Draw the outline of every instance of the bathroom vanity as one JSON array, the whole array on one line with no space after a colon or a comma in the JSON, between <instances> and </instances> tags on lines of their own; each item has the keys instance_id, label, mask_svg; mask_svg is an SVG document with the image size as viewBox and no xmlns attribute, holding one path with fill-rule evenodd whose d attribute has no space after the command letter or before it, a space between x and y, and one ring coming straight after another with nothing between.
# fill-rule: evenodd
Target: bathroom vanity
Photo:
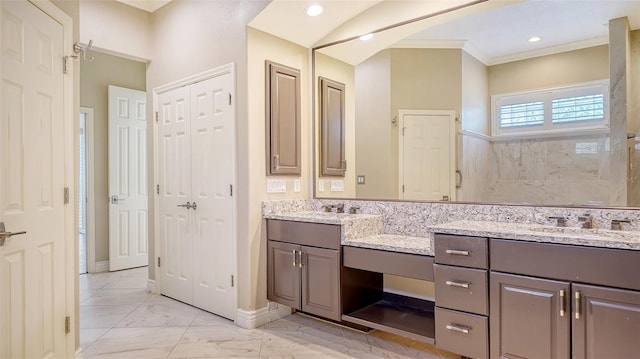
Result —
<instances>
[{"instance_id":1,"label":"bathroom vanity","mask_svg":"<svg viewBox=\"0 0 640 359\"><path fill-rule=\"evenodd\" d=\"M268 257L268 299L307 313L348 325L379 329L434 344L438 347L471 358L521 357L526 358L580 358L595 357L628 358L640 353L640 240L636 231L585 230L574 228L561 228L542 225L489 222L458 221L432 227L434 236L430 238L382 234L382 216L310 212L267 215ZM386 273L435 283L435 302L385 292L382 277Z\"/></svg>"}]
</instances>

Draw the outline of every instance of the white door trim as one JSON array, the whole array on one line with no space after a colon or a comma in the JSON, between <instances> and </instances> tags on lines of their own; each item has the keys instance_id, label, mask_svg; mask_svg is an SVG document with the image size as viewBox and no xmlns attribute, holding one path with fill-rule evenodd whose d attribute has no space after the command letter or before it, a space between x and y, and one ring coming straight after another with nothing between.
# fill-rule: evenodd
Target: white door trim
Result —
<instances>
[{"instance_id":1,"label":"white door trim","mask_svg":"<svg viewBox=\"0 0 640 359\"><path fill-rule=\"evenodd\" d=\"M399 158L398 165L398 198L402 200L403 196L404 170L404 152L403 154L404 140L403 132L404 124L404 116L407 115L444 116L449 116L450 124L449 131L450 135L449 152L449 158L451 173L449 184L450 188L450 200L455 201L457 197L456 182L456 176L455 172L456 166L456 125L455 121L456 117L456 112L453 110L399 110L398 153Z\"/></svg>"},{"instance_id":2,"label":"white door trim","mask_svg":"<svg viewBox=\"0 0 640 359\"><path fill-rule=\"evenodd\" d=\"M235 104L236 98L236 72L234 62L229 64L196 74L174 82L157 87L152 90L153 102L153 159L154 167L152 193L154 194L154 249L153 258L150 258L149 265L154 266L155 280L154 293L160 294L162 286L162 276L157 264L157 259L159 255L161 247L158 234L160 229L159 226L159 197L155 187L159 183L158 162L158 124L155 120L158 109L158 96L171 90L227 74L232 74L234 83L234 92L231 97ZM232 197L233 205L233 212L232 233L234 246L233 250L234 254L234 275L237 283L238 263L237 258L237 194ZM233 132L234 144L230 150L233 161L233 177L232 184L234 189L237 188L236 166L237 162L236 148L237 144L235 139L237 128L235 121L237 117L236 112L236 106L232 106L232 113L234 120ZM234 286L235 309L238 309L238 285Z\"/></svg>"},{"instance_id":3,"label":"white door trim","mask_svg":"<svg viewBox=\"0 0 640 359\"><path fill-rule=\"evenodd\" d=\"M77 295L76 291L78 280L78 228L77 207L71 204L76 203L77 191L77 179L79 174L76 156L79 144L78 131L78 108L73 106L76 102L75 83L75 77L78 70L73 61L69 61L68 73L63 76L63 101L64 161L65 165L64 176L65 187L69 187L70 200L64 211L65 225L65 271L66 275L65 286L67 315L71 317L75 324L71 325L70 332L66 337L66 352L69 356L76 352L76 335L79 324L78 311L76 305ZM35 6L62 25L63 29L63 48L68 56L73 56L73 23L72 18L48 0L28 0Z\"/></svg>"},{"instance_id":4,"label":"white door trim","mask_svg":"<svg viewBox=\"0 0 640 359\"><path fill-rule=\"evenodd\" d=\"M95 167L94 163L95 159L95 153L94 130L95 126L94 119L94 108L80 107L80 113L85 113L85 136L86 146L87 166L87 219L86 247L87 253L87 273L96 273L95 248L95 173Z\"/></svg>"}]
</instances>

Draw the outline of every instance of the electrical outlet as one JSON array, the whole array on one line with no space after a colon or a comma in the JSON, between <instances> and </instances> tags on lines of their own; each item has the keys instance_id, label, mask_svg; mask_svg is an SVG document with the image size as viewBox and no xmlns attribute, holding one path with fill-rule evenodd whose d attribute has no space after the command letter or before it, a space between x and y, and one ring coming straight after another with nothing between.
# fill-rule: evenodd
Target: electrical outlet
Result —
<instances>
[{"instance_id":1,"label":"electrical outlet","mask_svg":"<svg viewBox=\"0 0 640 359\"><path fill-rule=\"evenodd\" d=\"M299 193L301 189L300 188L301 182L300 184L300 179L295 179L294 182L294 192Z\"/></svg>"},{"instance_id":2,"label":"electrical outlet","mask_svg":"<svg viewBox=\"0 0 640 359\"><path fill-rule=\"evenodd\" d=\"M325 190L324 185L324 180L319 180L318 183L318 190L319 192L323 192Z\"/></svg>"}]
</instances>

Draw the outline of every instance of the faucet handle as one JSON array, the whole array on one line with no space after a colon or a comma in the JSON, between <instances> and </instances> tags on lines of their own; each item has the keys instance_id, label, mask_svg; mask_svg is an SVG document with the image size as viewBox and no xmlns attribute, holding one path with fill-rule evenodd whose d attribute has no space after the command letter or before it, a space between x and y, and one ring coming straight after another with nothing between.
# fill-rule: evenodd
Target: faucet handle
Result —
<instances>
[{"instance_id":1,"label":"faucet handle","mask_svg":"<svg viewBox=\"0 0 640 359\"><path fill-rule=\"evenodd\" d=\"M622 223L631 224L631 220L626 218L624 219L612 219L611 222L611 230L622 230Z\"/></svg>"},{"instance_id":2,"label":"faucet handle","mask_svg":"<svg viewBox=\"0 0 640 359\"><path fill-rule=\"evenodd\" d=\"M583 223L582 226L582 228L587 229L592 229L593 227L593 217L591 214L587 213L581 216L578 216L578 221Z\"/></svg>"},{"instance_id":3,"label":"faucet handle","mask_svg":"<svg viewBox=\"0 0 640 359\"><path fill-rule=\"evenodd\" d=\"M321 207L323 208L325 212L331 212L332 208L334 208L334 206L332 205L325 205Z\"/></svg>"},{"instance_id":4,"label":"faucet handle","mask_svg":"<svg viewBox=\"0 0 640 359\"><path fill-rule=\"evenodd\" d=\"M357 214L357 211L361 208L359 207L350 207L349 212L351 214Z\"/></svg>"},{"instance_id":5,"label":"faucet handle","mask_svg":"<svg viewBox=\"0 0 640 359\"><path fill-rule=\"evenodd\" d=\"M566 227L568 222L568 221L567 217L561 216L549 216L548 219L557 221L556 224L557 227Z\"/></svg>"}]
</instances>

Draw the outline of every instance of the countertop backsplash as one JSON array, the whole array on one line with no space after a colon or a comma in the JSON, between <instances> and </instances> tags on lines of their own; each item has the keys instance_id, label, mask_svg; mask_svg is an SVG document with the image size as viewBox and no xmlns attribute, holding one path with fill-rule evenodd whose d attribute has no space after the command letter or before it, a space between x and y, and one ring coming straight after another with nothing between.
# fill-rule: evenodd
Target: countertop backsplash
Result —
<instances>
[{"instance_id":1,"label":"countertop backsplash","mask_svg":"<svg viewBox=\"0 0 640 359\"><path fill-rule=\"evenodd\" d=\"M412 202L346 200L320 199L311 200L272 200L263 202L263 214L268 214L303 211L322 211L322 206L343 203L346 212L352 207L358 207L358 213L383 215L384 233L408 236L432 238L429 226L460 220L481 221L492 221L514 223L549 225L554 226L556 222L547 218L553 216L562 216L568 218L567 227L580 227L578 217L589 213L593 218L594 228L610 229L611 219L630 219L632 224L624 224L623 230L640 230L640 210L622 209L546 207L507 205L448 203L431 202L427 203Z\"/></svg>"}]
</instances>

